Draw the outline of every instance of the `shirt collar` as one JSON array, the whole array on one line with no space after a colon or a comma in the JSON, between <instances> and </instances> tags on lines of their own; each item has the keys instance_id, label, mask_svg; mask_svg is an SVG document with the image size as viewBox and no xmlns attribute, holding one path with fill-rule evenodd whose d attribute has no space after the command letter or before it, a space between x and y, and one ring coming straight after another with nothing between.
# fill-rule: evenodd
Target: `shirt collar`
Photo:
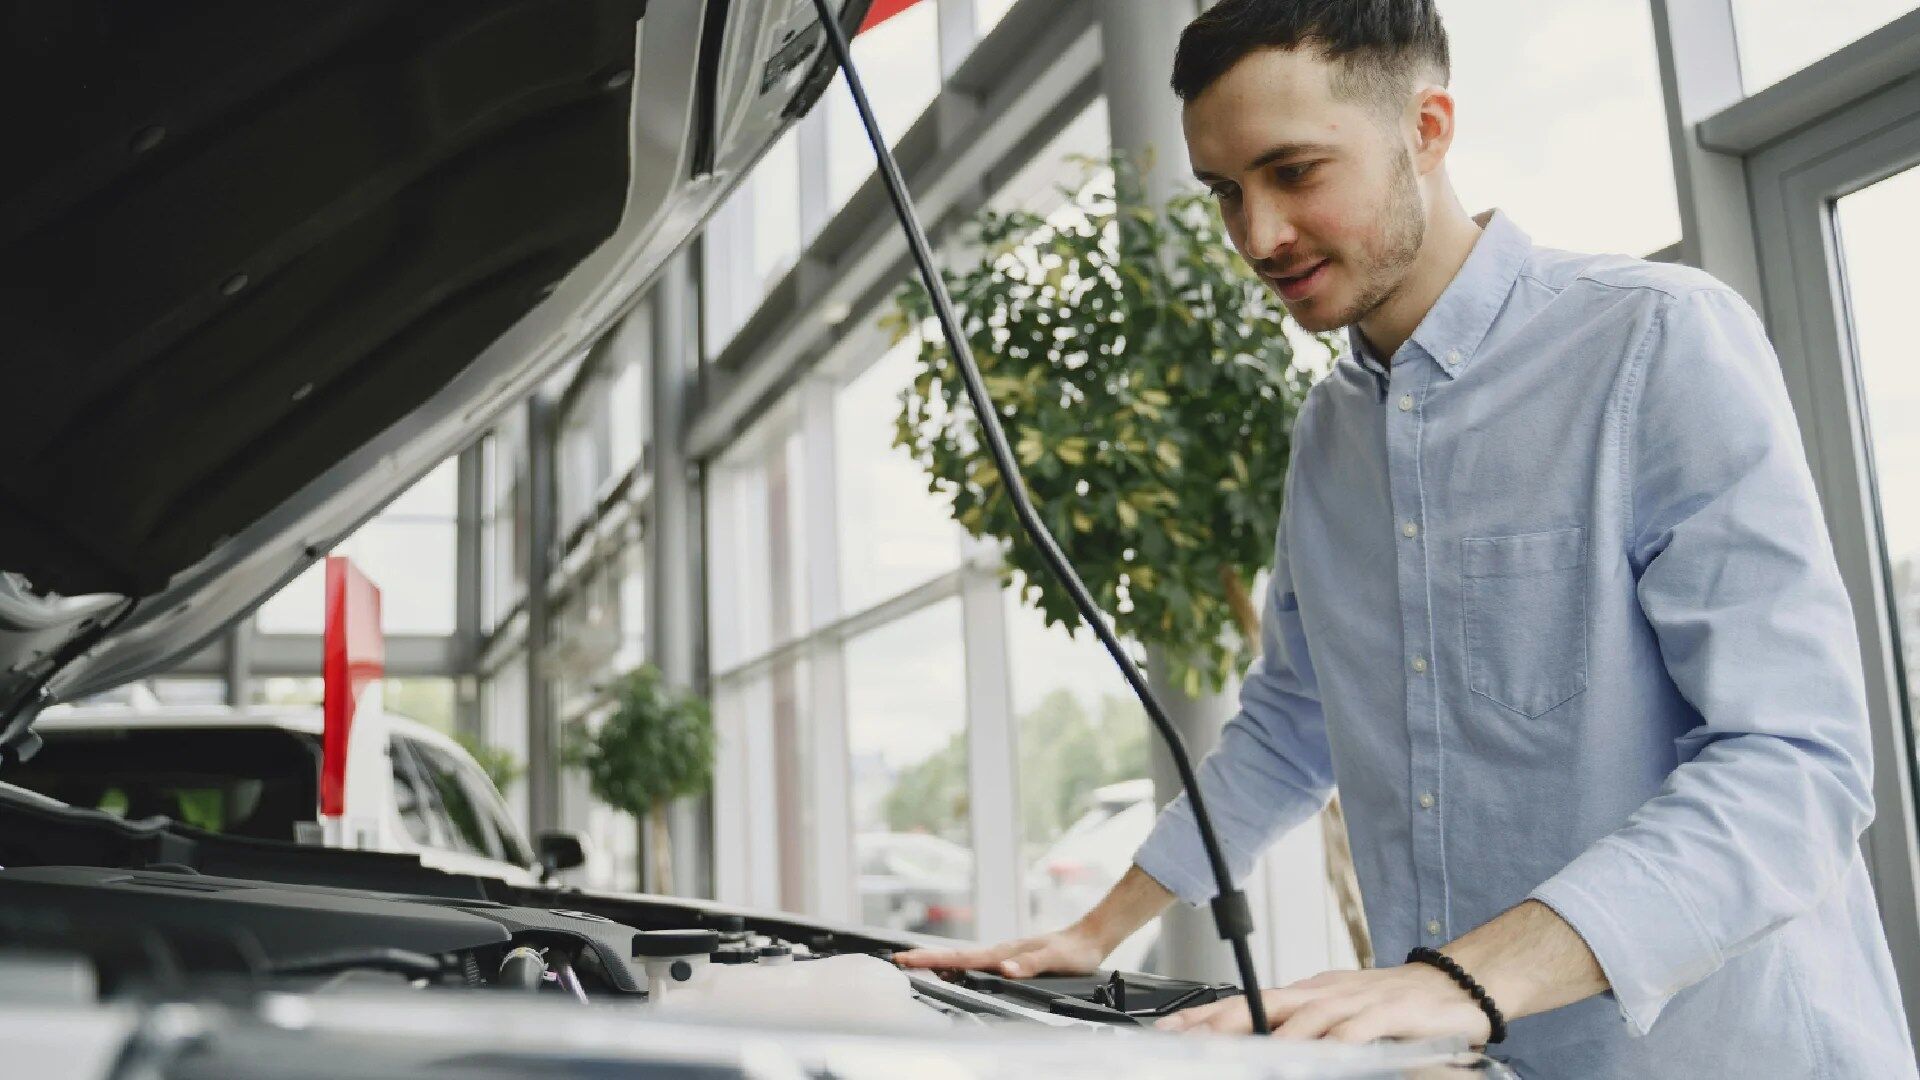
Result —
<instances>
[{"instance_id":1,"label":"shirt collar","mask_svg":"<svg viewBox=\"0 0 1920 1080\"><path fill-rule=\"evenodd\" d=\"M1468 367L1525 265L1532 248L1531 238L1501 210L1493 207L1473 217L1483 230L1459 271L1392 360L1396 364L1409 355L1408 344L1426 354L1450 379ZM1381 366L1353 324L1347 328L1350 349L1364 368Z\"/></svg>"}]
</instances>

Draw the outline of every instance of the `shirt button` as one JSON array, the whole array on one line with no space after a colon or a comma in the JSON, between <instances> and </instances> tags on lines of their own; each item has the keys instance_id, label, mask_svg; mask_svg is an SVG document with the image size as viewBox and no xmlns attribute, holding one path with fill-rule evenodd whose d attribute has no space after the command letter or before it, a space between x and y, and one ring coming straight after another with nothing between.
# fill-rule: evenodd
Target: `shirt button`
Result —
<instances>
[{"instance_id":1,"label":"shirt button","mask_svg":"<svg viewBox=\"0 0 1920 1080\"><path fill-rule=\"evenodd\" d=\"M1451 367L1456 366L1460 360L1460 355L1457 349L1450 349L1447 353L1444 362L1446 366Z\"/></svg>"},{"instance_id":2,"label":"shirt button","mask_svg":"<svg viewBox=\"0 0 1920 1080\"><path fill-rule=\"evenodd\" d=\"M1431 793L1422 793L1419 797L1418 801L1421 809L1431 809L1436 803L1436 797Z\"/></svg>"},{"instance_id":3,"label":"shirt button","mask_svg":"<svg viewBox=\"0 0 1920 1080\"><path fill-rule=\"evenodd\" d=\"M1411 662L1411 666L1414 672L1419 673L1423 673L1427 670L1428 662L1424 657L1415 656Z\"/></svg>"},{"instance_id":4,"label":"shirt button","mask_svg":"<svg viewBox=\"0 0 1920 1080\"><path fill-rule=\"evenodd\" d=\"M1430 920L1426 925L1426 932L1431 936L1438 936L1441 932L1441 923L1437 920Z\"/></svg>"},{"instance_id":5,"label":"shirt button","mask_svg":"<svg viewBox=\"0 0 1920 1080\"><path fill-rule=\"evenodd\" d=\"M1410 539L1416 537L1418 530L1416 523L1408 522L1402 525L1402 532L1403 536Z\"/></svg>"},{"instance_id":6,"label":"shirt button","mask_svg":"<svg viewBox=\"0 0 1920 1080\"><path fill-rule=\"evenodd\" d=\"M1404 412L1411 411L1414 405L1414 398L1410 395L1403 395L1399 401L1399 409Z\"/></svg>"}]
</instances>

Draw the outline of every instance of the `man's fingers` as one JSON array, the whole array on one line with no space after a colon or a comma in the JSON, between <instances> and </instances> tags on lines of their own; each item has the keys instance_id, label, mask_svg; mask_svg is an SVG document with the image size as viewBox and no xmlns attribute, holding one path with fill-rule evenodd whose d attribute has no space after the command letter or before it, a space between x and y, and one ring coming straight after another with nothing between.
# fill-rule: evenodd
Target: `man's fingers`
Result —
<instances>
[{"instance_id":1,"label":"man's fingers","mask_svg":"<svg viewBox=\"0 0 1920 1080\"><path fill-rule=\"evenodd\" d=\"M1055 965L1053 950L1042 947L1024 951L999 962L998 967L999 973L1008 978L1020 978L1040 974L1052 969Z\"/></svg>"},{"instance_id":2,"label":"man's fingers","mask_svg":"<svg viewBox=\"0 0 1920 1080\"><path fill-rule=\"evenodd\" d=\"M1018 949L1024 947L1024 943L1008 943L997 946L966 949L944 949L926 948L909 950L893 954L894 963L904 967L954 969L979 969L992 968Z\"/></svg>"},{"instance_id":3,"label":"man's fingers","mask_svg":"<svg viewBox=\"0 0 1920 1080\"><path fill-rule=\"evenodd\" d=\"M1362 1001L1349 997L1320 997L1302 1005L1274 1028L1273 1035L1278 1038L1302 1040L1317 1039L1327 1034L1329 1030L1359 1013L1363 1008Z\"/></svg>"},{"instance_id":4,"label":"man's fingers","mask_svg":"<svg viewBox=\"0 0 1920 1080\"><path fill-rule=\"evenodd\" d=\"M1156 1022L1156 1029L1171 1031L1201 1031L1223 1034L1246 1034L1252 1031L1251 1014L1244 996L1235 996L1175 1013ZM1277 990L1263 991L1261 1007L1271 1016L1276 998L1286 992Z\"/></svg>"},{"instance_id":5,"label":"man's fingers","mask_svg":"<svg viewBox=\"0 0 1920 1080\"><path fill-rule=\"evenodd\" d=\"M1182 1031L1194 1029L1204 1024L1224 1007L1231 1007L1239 1010L1244 1014L1246 1010L1244 999L1239 997L1233 998L1193 1007L1173 1013L1156 1021L1154 1025L1156 1029L1168 1031Z\"/></svg>"},{"instance_id":6,"label":"man's fingers","mask_svg":"<svg viewBox=\"0 0 1920 1080\"><path fill-rule=\"evenodd\" d=\"M1369 1043L1385 1036L1390 1027L1383 1020L1378 1010L1363 1010L1358 1013L1336 1024L1327 1031L1326 1037L1333 1040L1353 1044Z\"/></svg>"}]
</instances>

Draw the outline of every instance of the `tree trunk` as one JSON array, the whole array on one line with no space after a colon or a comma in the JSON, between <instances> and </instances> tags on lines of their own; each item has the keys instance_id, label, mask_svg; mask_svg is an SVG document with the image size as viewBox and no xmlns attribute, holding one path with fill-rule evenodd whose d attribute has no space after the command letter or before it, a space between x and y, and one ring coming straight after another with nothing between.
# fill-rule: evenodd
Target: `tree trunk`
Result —
<instances>
[{"instance_id":1,"label":"tree trunk","mask_svg":"<svg viewBox=\"0 0 1920 1080\"><path fill-rule=\"evenodd\" d=\"M648 842L648 854L651 867L647 891L659 895L671 895L673 889L671 848L667 814L668 804L663 801L655 804L648 816L649 833Z\"/></svg>"},{"instance_id":2,"label":"tree trunk","mask_svg":"<svg viewBox=\"0 0 1920 1080\"><path fill-rule=\"evenodd\" d=\"M1337 791L1320 815L1327 878L1335 896L1359 966L1365 968L1373 967L1374 959L1340 800ZM1259 618L1246 587L1233 567L1223 563L1220 574L1227 601L1244 639L1251 644L1260 642Z\"/></svg>"}]
</instances>

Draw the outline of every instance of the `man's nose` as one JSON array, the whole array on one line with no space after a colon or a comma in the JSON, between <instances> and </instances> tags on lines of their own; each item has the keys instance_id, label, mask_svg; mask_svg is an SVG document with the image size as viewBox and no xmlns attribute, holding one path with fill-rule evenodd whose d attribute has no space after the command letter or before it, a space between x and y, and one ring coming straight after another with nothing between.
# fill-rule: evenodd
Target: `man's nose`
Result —
<instances>
[{"instance_id":1,"label":"man's nose","mask_svg":"<svg viewBox=\"0 0 1920 1080\"><path fill-rule=\"evenodd\" d=\"M1296 241L1297 233L1287 216L1279 207L1262 200L1248 199L1244 205L1245 221L1243 254L1251 261L1262 264L1280 261L1277 257Z\"/></svg>"}]
</instances>

